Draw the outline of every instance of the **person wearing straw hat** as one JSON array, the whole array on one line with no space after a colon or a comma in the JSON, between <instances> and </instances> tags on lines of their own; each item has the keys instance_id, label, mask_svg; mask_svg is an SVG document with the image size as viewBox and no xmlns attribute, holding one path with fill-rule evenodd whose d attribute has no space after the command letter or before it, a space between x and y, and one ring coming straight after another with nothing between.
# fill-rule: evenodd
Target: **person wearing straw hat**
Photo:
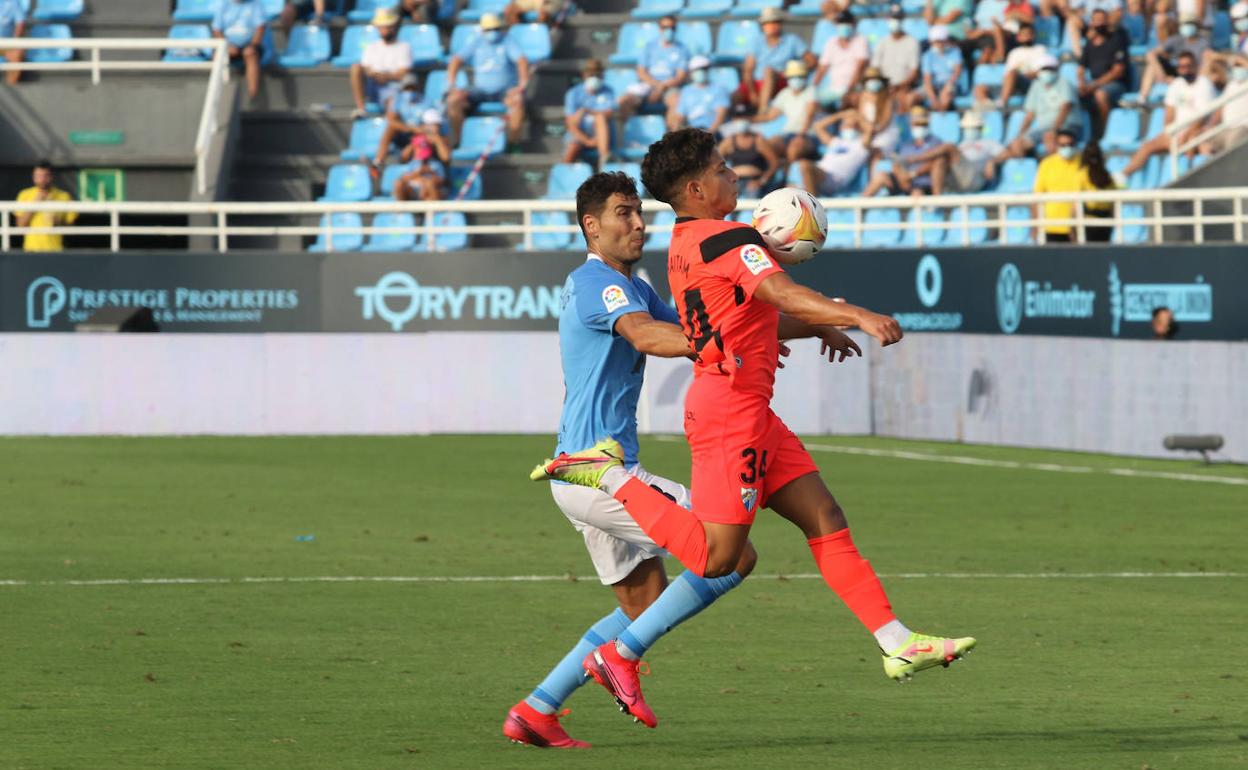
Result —
<instances>
[{"instance_id":1,"label":"person wearing straw hat","mask_svg":"<svg viewBox=\"0 0 1248 770\"><path fill-rule=\"evenodd\" d=\"M355 107L352 118L364 117L369 111L369 105L386 105L401 89L400 82L412 68L413 55L409 44L398 40L399 16L392 8L377 9L371 20L380 38L366 46L359 61L350 67L350 80Z\"/></svg>"},{"instance_id":2,"label":"person wearing straw hat","mask_svg":"<svg viewBox=\"0 0 1248 770\"><path fill-rule=\"evenodd\" d=\"M794 33L783 33L784 11L775 7L763 8L758 19L763 33L757 40L754 50L745 57L741 70L741 85L739 93L742 103L761 114L770 103L772 96L785 85L782 73L787 62L793 59L803 59L810 67L814 62L806 43Z\"/></svg>"},{"instance_id":3,"label":"person wearing straw hat","mask_svg":"<svg viewBox=\"0 0 1248 770\"><path fill-rule=\"evenodd\" d=\"M885 171L876 171L863 193L864 197L872 197L881 190L918 196L929 193L938 195L943 192L943 182L948 162L944 157L932 154L941 144L930 132L928 111L920 106L912 108L909 117L909 140L901 144L892 160L891 170Z\"/></svg>"},{"instance_id":4,"label":"person wearing straw hat","mask_svg":"<svg viewBox=\"0 0 1248 770\"><path fill-rule=\"evenodd\" d=\"M773 150L778 156L787 158L792 161L804 156L809 150L807 142L817 105L815 88L808 77L808 68L802 60L794 59L786 63L784 71L786 86L774 96L767 111L756 118L760 122L768 122L784 116L785 124L781 133L772 138L770 142Z\"/></svg>"},{"instance_id":5,"label":"person wearing straw hat","mask_svg":"<svg viewBox=\"0 0 1248 770\"><path fill-rule=\"evenodd\" d=\"M612 137L612 125L616 102L614 91L603 81L604 67L602 61L595 58L587 61L582 70L582 82L571 87L565 94L564 105L566 140L563 162L567 163L576 162L583 151L596 150L599 165L609 162Z\"/></svg>"},{"instance_id":6,"label":"person wearing straw hat","mask_svg":"<svg viewBox=\"0 0 1248 770\"><path fill-rule=\"evenodd\" d=\"M483 102L503 102L506 109L506 126L508 143L513 144L520 141L525 119L525 94L531 75L530 64L519 44L506 36L503 21L495 13L484 13L479 21L479 33L471 38L459 53L451 57L447 71L447 83L454 84L459 70L467 63L472 67L472 86L466 89L453 87L446 98L452 144L458 146L462 125L467 113Z\"/></svg>"},{"instance_id":7,"label":"person wearing straw hat","mask_svg":"<svg viewBox=\"0 0 1248 770\"><path fill-rule=\"evenodd\" d=\"M0 0L0 38L19 38L25 35L27 28L27 14L19 0ZM12 49L4 52L4 56L8 62L14 64L22 62L24 57L24 49ZM21 71L16 69L6 71L5 80L10 85L15 85L20 81Z\"/></svg>"},{"instance_id":8,"label":"person wearing straw hat","mask_svg":"<svg viewBox=\"0 0 1248 770\"><path fill-rule=\"evenodd\" d=\"M692 58L689 64L689 83L681 87L676 101L668 110L666 120L668 130L673 131L686 126L696 127L717 135L727 117L730 104L730 96L726 89L709 81L710 59L700 55Z\"/></svg>"}]
</instances>

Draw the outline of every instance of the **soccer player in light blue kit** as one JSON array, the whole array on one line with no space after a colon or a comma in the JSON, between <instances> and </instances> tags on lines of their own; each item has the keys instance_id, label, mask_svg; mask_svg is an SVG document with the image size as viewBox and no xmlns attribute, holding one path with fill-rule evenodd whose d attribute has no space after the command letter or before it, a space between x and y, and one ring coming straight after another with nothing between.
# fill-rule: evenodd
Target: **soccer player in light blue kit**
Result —
<instances>
[{"instance_id":1,"label":"soccer player in light blue kit","mask_svg":"<svg viewBox=\"0 0 1248 770\"><path fill-rule=\"evenodd\" d=\"M634 180L621 172L595 174L577 190L577 215L590 250L586 263L570 273L564 287L559 332L566 394L561 419L557 452L589 445L602 436L616 436L625 450L624 462L630 473L687 508L690 504L689 491L681 484L646 472L638 462L636 411L647 354L671 358L688 356L691 351L674 312L632 268L640 258L646 231ZM652 728L658 723L641 694L636 671L641 657L658 638L739 584L756 563L756 552L748 545L732 574L708 580L685 570L669 587L663 565L664 551L651 540L613 497L594 489L552 481L552 497L573 525L580 531L602 584L612 586L620 606L594 624L530 695L510 710L502 730L513 741L542 747L587 748L589 744L572 739L557 721L563 702L592 675L615 696L623 711Z\"/></svg>"}]
</instances>

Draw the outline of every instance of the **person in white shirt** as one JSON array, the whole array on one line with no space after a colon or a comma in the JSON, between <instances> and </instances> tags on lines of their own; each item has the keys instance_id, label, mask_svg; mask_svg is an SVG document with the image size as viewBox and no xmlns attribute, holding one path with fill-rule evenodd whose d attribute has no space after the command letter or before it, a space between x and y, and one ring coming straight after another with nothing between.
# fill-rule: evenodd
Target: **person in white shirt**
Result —
<instances>
[{"instance_id":1,"label":"person in white shirt","mask_svg":"<svg viewBox=\"0 0 1248 770\"><path fill-rule=\"evenodd\" d=\"M893 96L908 94L915 88L919 74L921 49L919 42L903 30L904 11L898 4L891 8L887 23L890 33L878 41L871 58L871 65L879 69L884 78L889 84Z\"/></svg>"},{"instance_id":2,"label":"person in white shirt","mask_svg":"<svg viewBox=\"0 0 1248 770\"><path fill-rule=\"evenodd\" d=\"M827 116L815 124L814 129L821 142L826 146L825 154L817 161L807 159L799 161L804 188L818 196L832 196L851 186L868 159L870 153L856 115L853 111L844 111L837 114ZM839 135L832 135L829 130L833 123L839 123Z\"/></svg>"},{"instance_id":3,"label":"person in white shirt","mask_svg":"<svg viewBox=\"0 0 1248 770\"><path fill-rule=\"evenodd\" d=\"M1128 164L1114 178L1124 187L1127 178L1144 166L1152 155L1169 153L1171 139L1177 137L1177 142L1182 143L1203 131L1210 120L1201 120L1181 128L1184 122L1202 115L1217 98L1217 91L1210 77L1224 77L1225 71L1221 62L1211 61L1205 69L1207 74L1200 74L1195 56L1187 51L1178 56L1177 76L1170 81L1165 98L1165 123L1161 132L1142 143Z\"/></svg>"},{"instance_id":4,"label":"person in white shirt","mask_svg":"<svg viewBox=\"0 0 1248 770\"><path fill-rule=\"evenodd\" d=\"M796 160L805 149L804 137L809 133L816 109L815 90L808 78L808 68L802 60L794 59L787 63L784 70L786 86L773 97L767 111L755 118L755 122L767 123L784 115L785 125L782 133L769 140L773 150L779 157L787 157L790 161Z\"/></svg>"},{"instance_id":5,"label":"person in white shirt","mask_svg":"<svg viewBox=\"0 0 1248 770\"><path fill-rule=\"evenodd\" d=\"M360 62L353 64L350 69L350 78L355 107L353 118L364 117L367 113L366 104L371 103L385 105L400 89L401 79L412 69L413 55L409 44L397 40L400 18L393 9L386 8L377 10L371 22L379 33L380 39L366 46Z\"/></svg>"},{"instance_id":6,"label":"person in white shirt","mask_svg":"<svg viewBox=\"0 0 1248 770\"><path fill-rule=\"evenodd\" d=\"M1020 22L1016 36L1018 44L1006 57L1001 92L996 101L998 108L1005 109L1011 96L1015 94L1025 94L1040 68L1040 63L1046 59L1049 53L1046 47L1035 42L1035 31L1033 25ZM974 87L975 104L992 103L989 88L981 84Z\"/></svg>"}]
</instances>

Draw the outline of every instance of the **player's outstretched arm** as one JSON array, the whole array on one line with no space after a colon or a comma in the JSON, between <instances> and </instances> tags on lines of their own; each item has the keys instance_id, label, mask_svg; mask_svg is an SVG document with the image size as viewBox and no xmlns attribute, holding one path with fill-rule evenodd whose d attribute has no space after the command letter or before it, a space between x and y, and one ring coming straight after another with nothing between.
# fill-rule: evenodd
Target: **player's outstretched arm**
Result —
<instances>
[{"instance_id":1,"label":"player's outstretched arm","mask_svg":"<svg viewBox=\"0 0 1248 770\"><path fill-rule=\"evenodd\" d=\"M832 326L813 326L781 313L777 330L779 339L783 340L807 338L816 338L821 340L821 356L827 356L830 362L844 361L850 357L863 354L855 341L839 329ZM788 355L788 350L782 346L782 355ZM833 300L840 302L844 300Z\"/></svg>"},{"instance_id":2,"label":"player's outstretched arm","mask_svg":"<svg viewBox=\"0 0 1248 770\"><path fill-rule=\"evenodd\" d=\"M885 345L892 344L901 340L903 335L900 326L894 319L845 302L836 302L809 288L796 283L786 273L774 273L763 280L755 290L754 296L774 306L782 313L800 322L814 326L856 326Z\"/></svg>"},{"instance_id":3,"label":"player's outstretched arm","mask_svg":"<svg viewBox=\"0 0 1248 770\"><path fill-rule=\"evenodd\" d=\"M667 322L654 319L648 312L633 312L619 317L615 325L615 332L625 339L640 353L666 358L687 357L692 356L692 350L680 326Z\"/></svg>"}]
</instances>

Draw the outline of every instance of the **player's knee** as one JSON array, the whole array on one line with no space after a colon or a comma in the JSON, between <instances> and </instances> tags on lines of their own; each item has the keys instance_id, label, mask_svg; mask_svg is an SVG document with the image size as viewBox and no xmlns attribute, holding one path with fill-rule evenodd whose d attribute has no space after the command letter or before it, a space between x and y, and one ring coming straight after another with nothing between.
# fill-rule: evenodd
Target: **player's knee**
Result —
<instances>
[{"instance_id":1,"label":"player's knee","mask_svg":"<svg viewBox=\"0 0 1248 770\"><path fill-rule=\"evenodd\" d=\"M707 562L701 577L709 578L718 578L726 576L732 573L737 568L737 559L727 559L720 557L708 556Z\"/></svg>"},{"instance_id":2,"label":"player's knee","mask_svg":"<svg viewBox=\"0 0 1248 770\"><path fill-rule=\"evenodd\" d=\"M739 575L744 579L752 572L757 562L757 553L752 544L748 542L738 562L736 570Z\"/></svg>"}]
</instances>

